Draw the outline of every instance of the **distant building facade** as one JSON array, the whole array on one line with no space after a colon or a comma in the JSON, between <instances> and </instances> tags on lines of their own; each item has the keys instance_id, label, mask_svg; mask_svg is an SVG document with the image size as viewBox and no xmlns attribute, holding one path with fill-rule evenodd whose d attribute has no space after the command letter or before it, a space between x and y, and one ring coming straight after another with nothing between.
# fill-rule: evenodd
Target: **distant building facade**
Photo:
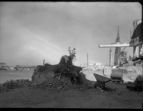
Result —
<instances>
[{"instance_id":1,"label":"distant building facade","mask_svg":"<svg viewBox=\"0 0 143 111\"><path fill-rule=\"evenodd\" d=\"M0 67L5 66L6 66L6 63L0 63Z\"/></svg>"}]
</instances>

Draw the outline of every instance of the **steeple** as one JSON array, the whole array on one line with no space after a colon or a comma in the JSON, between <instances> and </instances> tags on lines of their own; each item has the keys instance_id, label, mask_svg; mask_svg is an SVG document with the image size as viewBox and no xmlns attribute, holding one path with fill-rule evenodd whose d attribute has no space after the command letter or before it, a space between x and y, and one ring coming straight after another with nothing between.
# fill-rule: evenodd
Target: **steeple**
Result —
<instances>
[{"instance_id":1,"label":"steeple","mask_svg":"<svg viewBox=\"0 0 143 111\"><path fill-rule=\"evenodd\" d=\"M119 26L118 25L117 36L117 37L115 42L117 42L115 43L120 42L119 30Z\"/></svg>"},{"instance_id":2,"label":"steeple","mask_svg":"<svg viewBox=\"0 0 143 111\"><path fill-rule=\"evenodd\" d=\"M119 58L118 60L119 56L119 55L121 51L121 47L116 47L115 50L114 61L114 65L119 65ZM118 28L117 37L115 42L117 43L120 42L119 31L119 25Z\"/></svg>"}]
</instances>

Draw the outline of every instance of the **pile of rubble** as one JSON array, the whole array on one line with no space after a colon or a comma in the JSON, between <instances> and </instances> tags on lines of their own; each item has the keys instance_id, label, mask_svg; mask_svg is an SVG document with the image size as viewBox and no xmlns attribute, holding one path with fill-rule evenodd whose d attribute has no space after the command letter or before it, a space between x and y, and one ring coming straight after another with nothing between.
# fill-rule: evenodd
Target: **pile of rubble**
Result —
<instances>
[{"instance_id":1,"label":"pile of rubble","mask_svg":"<svg viewBox=\"0 0 143 111\"><path fill-rule=\"evenodd\" d=\"M81 76L80 77L80 72L82 69L82 68L77 66L64 64L58 64L54 65L46 64L42 66L40 66L40 65L36 67L32 76L32 83L34 87L40 87L47 88L45 87L60 88L70 88L82 83Z\"/></svg>"},{"instance_id":2,"label":"pile of rubble","mask_svg":"<svg viewBox=\"0 0 143 111\"><path fill-rule=\"evenodd\" d=\"M32 87L35 88L40 88L44 89L49 88L55 88L59 89L64 88L72 88L73 86L70 80L70 78L63 76L63 77L59 79L58 77L54 77L54 74L50 73L52 74L46 74L48 75L45 79L44 77L39 79L40 80L35 80L33 83Z\"/></svg>"},{"instance_id":3,"label":"pile of rubble","mask_svg":"<svg viewBox=\"0 0 143 111\"><path fill-rule=\"evenodd\" d=\"M94 88L94 87L93 83L91 87L91 85L88 85L90 84L85 82L87 81L84 81L80 83L72 83L71 78L64 75L61 77L59 76L61 75L55 76L55 74L50 72L51 73L43 73L44 72L40 73L43 75L39 78L35 79L32 83L31 88L35 88L38 89L36 88L45 89L49 88L52 89L54 88L59 89L65 89L63 90L68 89L74 89L85 90L90 88ZM86 80L82 78L84 77L83 76L81 78L82 80ZM44 78L44 74L47 76L45 77Z\"/></svg>"},{"instance_id":4,"label":"pile of rubble","mask_svg":"<svg viewBox=\"0 0 143 111\"><path fill-rule=\"evenodd\" d=\"M68 52L69 50L69 56L65 55L61 57L59 64L54 65L48 64L44 64L40 66L40 65L36 67L32 76L32 82L33 86L48 87L62 88L63 87L72 87L76 85L84 84L85 83L90 84L90 81L87 81L91 79L89 76L88 80L87 77L86 79L87 73L83 74L83 72L82 68L77 66L73 65L73 61L75 58L75 53L76 55L75 47L72 51L70 47L69 46ZM93 81L91 80L91 84ZM95 85L95 80L94 83ZM93 84L92 87L94 86Z\"/></svg>"}]
</instances>

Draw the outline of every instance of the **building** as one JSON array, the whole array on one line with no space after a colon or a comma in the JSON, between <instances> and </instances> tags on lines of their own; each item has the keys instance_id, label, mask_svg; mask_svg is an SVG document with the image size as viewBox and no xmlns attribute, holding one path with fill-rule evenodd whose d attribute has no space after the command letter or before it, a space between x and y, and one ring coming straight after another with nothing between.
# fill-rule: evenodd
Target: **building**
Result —
<instances>
[{"instance_id":1,"label":"building","mask_svg":"<svg viewBox=\"0 0 143 111\"><path fill-rule=\"evenodd\" d=\"M131 36L130 46L133 47L133 59L137 59L141 57L143 57L143 43L142 30L141 31L142 27L142 20L138 19L140 20L137 20L133 21L133 32Z\"/></svg>"},{"instance_id":2,"label":"building","mask_svg":"<svg viewBox=\"0 0 143 111\"><path fill-rule=\"evenodd\" d=\"M33 66L21 65L16 65L15 68L17 70L30 70L35 68L37 66Z\"/></svg>"},{"instance_id":3,"label":"building","mask_svg":"<svg viewBox=\"0 0 143 111\"><path fill-rule=\"evenodd\" d=\"M96 66L101 66L103 64L99 63L95 63Z\"/></svg>"},{"instance_id":4,"label":"building","mask_svg":"<svg viewBox=\"0 0 143 111\"><path fill-rule=\"evenodd\" d=\"M0 67L7 66L6 63L0 63Z\"/></svg>"}]
</instances>

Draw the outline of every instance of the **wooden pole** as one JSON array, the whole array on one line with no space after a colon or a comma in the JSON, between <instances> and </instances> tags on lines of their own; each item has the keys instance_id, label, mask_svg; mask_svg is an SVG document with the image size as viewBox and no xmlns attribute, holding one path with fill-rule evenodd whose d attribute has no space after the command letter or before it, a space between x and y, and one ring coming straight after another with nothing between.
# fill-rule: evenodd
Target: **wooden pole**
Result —
<instances>
[{"instance_id":1,"label":"wooden pole","mask_svg":"<svg viewBox=\"0 0 143 111\"><path fill-rule=\"evenodd\" d=\"M45 59L43 59L43 65L45 65Z\"/></svg>"},{"instance_id":2,"label":"wooden pole","mask_svg":"<svg viewBox=\"0 0 143 111\"><path fill-rule=\"evenodd\" d=\"M87 67L88 65L88 52L87 54Z\"/></svg>"},{"instance_id":3,"label":"wooden pole","mask_svg":"<svg viewBox=\"0 0 143 111\"><path fill-rule=\"evenodd\" d=\"M111 53L112 55L112 49L110 47L109 52L109 66L111 66L112 57Z\"/></svg>"}]
</instances>

